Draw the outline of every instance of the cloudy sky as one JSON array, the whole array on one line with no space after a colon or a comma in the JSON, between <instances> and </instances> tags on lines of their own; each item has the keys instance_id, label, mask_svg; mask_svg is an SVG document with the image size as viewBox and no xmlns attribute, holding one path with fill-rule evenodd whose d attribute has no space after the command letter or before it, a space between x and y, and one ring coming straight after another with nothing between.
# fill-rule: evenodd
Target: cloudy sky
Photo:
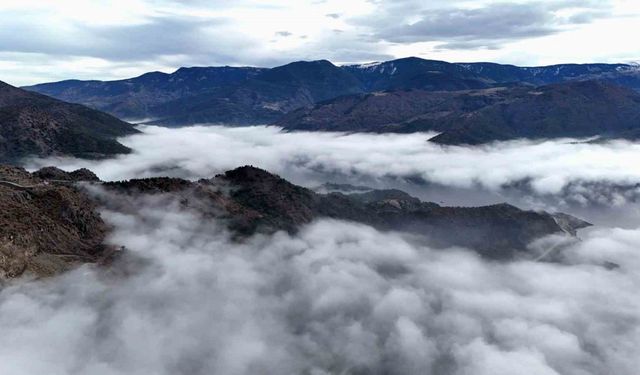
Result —
<instances>
[{"instance_id":1,"label":"cloudy sky","mask_svg":"<svg viewBox=\"0 0 640 375\"><path fill-rule=\"evenodd\" d=\"M636 0L523 0L513 1L471 0L298 0L238 0L233 2L218 0L56 0L1 0L0 5L0 80L19 85L70 78L115 79L133 76L154 70L170 72L181 66L222 65L273 66L299 59L328 59L336 63L366 62L412 56L453 61L492 61L525 65L537 65L570 62L627 62L640 60L640 49L636 40L640 23L640 2Z\"/></svg>"}]
</instances>

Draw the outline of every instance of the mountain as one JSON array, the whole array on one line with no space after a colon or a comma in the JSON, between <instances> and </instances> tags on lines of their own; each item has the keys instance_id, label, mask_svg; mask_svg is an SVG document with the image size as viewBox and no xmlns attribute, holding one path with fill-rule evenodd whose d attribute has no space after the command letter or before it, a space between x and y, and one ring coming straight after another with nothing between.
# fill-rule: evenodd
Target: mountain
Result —
<instances>
[{"instance_id":1,"label":"mountain","mask_svg":"<svg viewBox=\"0 0 640 375\"><path fill-rule=\"evenodd\" d=\"M181 68L171 74L156 72L147 73L135 78L113 81L90 81L70 80L52 83L47 83L25 88L26 89L57 98L65 101L79 103L110 113L121 118L145 119L155 115L154 109L161 104L182 98L194 96L212 91L218 88L244 81L258 74L264 70L260 68L240 67L193 67L191 68Z\"/></svg>"},{"instance_id":2,"label":"mountain","mask_svg":"<svg viewBox=\"0 0 640 375\"><path fill-rule=\"evenodd\" d=\"M269 234L279 231L294 233L302 226L322 217L359 222L379 229L410 233L436 247L465 246L490 259L505 260L532 256L526 246L533 240L551 234L574 236L577 229L591 225L570 215L522 210L507 204L478 207L445 207L429 202L423 202L400 190L368 190L351 194L333 193L321 194L293 184L264 170L248 166L238 168L213 177L195 182L176 178L161 177L102 183L91 171L84 169L67 173L51 166L32 173L17 167L0 165L0 205L4 208L0 214L0 281L25 275L41 277L53 275L85 263L112 265L124 252L104 242L110 229L100 217L99 209L106 208L114 212L134 214L137 206L132 200L160 194L164 200L180 202L181 207L225 225L239 242L256 233ZM83 188L91 183L92 189Z\"/></svg>"},{"instance_id":3,"label":"mountain","mask_svg":"<svg viewBox=\"0 0 640 375\"><path fill-rule=\"evenodd\" d=\"M234 124L239 125L272 123L288 130L388 132L441 132L431 141L446 144L477 144L500 140L523 138L590 137L637 139L640 135L638 128L638 92L640 88L640 68L634 65L620 64L569 64L540 67L522 67L489 63L453 63L415 58L405 58L386 62L338 67L325 60L295 62L270 69L241 67L182 68L171 74L155 72L127 80L107 82L91 81L67 81L33 86L29 89L99 108L122 117L152 118L150 123L172 126L206 123Z\"/></svg>"},{"instance_id":4,"label":"mountain","mask_svg":"<svg viewBox=\"0 0 640 375\"><path fill-rule=\"evenodd\" d=\"M475 63L448 63L443 61L429 60L411 57L386 62L352 65L343 67L358 77L364 83L366 91L376 91L406 89L415 89L447 91L475 89L523 84L537 86L568 81L591 80L602 80L640 91L640 65L626 64L564 64L535 67L521 67L510 65L483 62Z\"/></svg>"},{"instance_id":5,"label":"mountain","mask_svg":"<svg viewBox=\"0 0 640 375\"><path fill-rule=\"evenodd\" d=\"M286 113L297 108L312 105L317 102L340 96L362 92L359 81L345 71L325 60L306 62L296 62L263 71L251 79L203 94L179 99L165 103L154 110L156 120L153 122L165 125L179 125L199 123L219 123L242 124L269 123Z\"/></svg>"},{"instance_id":6,"label":"mountain","mask_svg":"<svg viewBox=\"0 0 640 375\"><path fill-rule=\"evenodd\" d=\"M500 140L524 138L590 137L594 136L632 138L640 132L640 93L603 81L569 81L538 87L518 87L449 92L431 92L419 90L397 91L341 97L291 112L275 123L287 130L332 131L397 132L404 133L434 131L442 132L431 141L446 144L477 144Z\"/></svg>"},{"instance_id":7,"label":"mountain","mask_svg":"<svg viewBox=\"0 0 640 375\"><path fill-rule=\"evenodd\" d=\"M538 67L521 67L491 63L459 63L459 65L480 76L497 83L506 83L515 82L531 84L537 86L573 80L601 80L623 86L640 91L640 65L624 64L562 64Z\"/></svg>"},{"instance_id":8,"label":"mountain","mask_svg":"<svg viewBox=\"0 0 640 375\"><path fill-rule=\"evenodd\" d=\"M152 73L126 80L106 82L94 81L64 81L33 86L26 89L53 96L61 99L85 104L123 118L152 118L154 123L170 125L181 125L197 123L217 123L250 124L271 122L290 110L338 96L362 92L360 82L347 72L325 60L307 62L301 61L270 69L221 67L180 69L172 74Z\"/></svg>"},{"instance_id":9,"label":"mountain","mask_svg":"<svg viewBox=\"0 0 640 375\"><path fill-rule=\"evenodd\" d=\"M575 230L590 225L585 222L567 215L556 216L543 212L524 211L508 204L502 204L480 207L444 207L432 202L423 202L400 190L377 190L351 194L333 193L321 194L293 184L275 175L257 168L246 166L226 172L211 179L195 182L174 178L155 178L106 183L105 187L111 191L135 196L141 194L172 194L187 207L198 211L205 216L222 218L239 238L257 233L272 233L282 230L293 233L303 225L320 218L329 218L352 221L370 225L379 229L406 232L420 236L434 246L445 247L454 245L469 247L485 257L504 260L527 255L527 245L533 240L552 233L575 235ZM111 209L126 209L131 206L122 198L104 204L116 204Z\"/></svg>"},{"instance_id":10,"label":"mountain","mask_svg":"<svg viewBox=\"0 0 640 375\"><path fill-rule=\"evenodd\" d=\"M410 57L391 61L338 67L325 60L296 62L274 68L220 67L182 68L171 74L156 72L125 80L111 81L79 81L75 80L41 84L25 88L63 100L84 104L122 118L152 119L155 123L176 126L197 123L259 124L275 121L292 110L312 106L320 102L352 94L416 89L426 91L461 91L524 85L537 86L574 80L602 80L640 91L640 66L624 64L569 64L540 67L522 67L489 63L454 63Z\"/></svg>"},{"instance_id":11,"label":"mountain","mask_svg":"<svg viewBox=\"0 0 640 375\"><path fill-rule=\"evenodd\" d=\"M86 107L82 105L66 103L43 95L23 90L0 81L0 161L11 161L28 156L71 155L81 157L97 157L130 152L128 148L117 142L114 138L138 132L131 125L112 116Z\"/></svg>"},{"instance_id":12,"label":"mountain","mask_svg":"<svg viewBox=\"0 0 640 375\"><path fill-rule=\"evenodd\" d=\"M445 129L439 125L441 120L456 114L465 114L508 99L517 89L485 89L483 90L446 92L446 91L403 90L379 92L356 95L345 96L318 103L312 107L300 108L287 114L274 123L286 130L363 132L394 132L405 133L425 131L437 131Z\"/></svg>"},{"instance_id":13,"label":"mountain","mask_svg":"<svg viewBox=\"0 0 640 375\"><path fill-rule=\"evenodd\" d=\"M433 60L427 60L413 57L385 62L345 66L343 69L351 73L362 82L364 90L368 92L403 89L417 89L437 91L450 91L486 88L491 87L494 82L463 66L456 64Z\"/></svg>"},{"instance_id":14,"label":"mountain","mask_svg":"<svg viewBox=\"0 0 640 375\"><path fill-rule=\"evenodd\" d=\"M515 96L506 102L493 104L472 112L448 117L443 126L447 129L430 141L443 144L480 144L498 140L573 137L577 138L599 136L607 138L629 138L630 133L637 132L640 128L640 94L632 90L601 81L572 81L564 83L548 85Z\"/></svg>"},{"instance_id":15,"label":"mountain","mask_svg":"<svg viewBox=\"0 0 640 375\"><path fill-rule=\"evenodd\" d=\"M80 264L99 262L109 257L114 249L103 244L108 229L98 213L96 204L83 192L71 185L63 185L52 182L44 184L49 178L44 179L17 167L0 165L0 250L0 283L3 279L19 277L25 274L43 276L49 276L62 272ZM71 181L82 180L86 171L79 171L71 174L58 170L56 177Z\"/></svg>"}]
</instances>

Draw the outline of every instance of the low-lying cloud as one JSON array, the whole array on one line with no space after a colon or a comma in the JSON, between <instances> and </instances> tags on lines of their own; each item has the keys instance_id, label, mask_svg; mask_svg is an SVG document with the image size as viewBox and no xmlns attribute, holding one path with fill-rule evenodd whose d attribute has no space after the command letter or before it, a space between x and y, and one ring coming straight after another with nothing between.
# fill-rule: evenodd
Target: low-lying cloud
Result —
<instances>
[{"instance_id":1,"label":"low-lying cloud","mask_svg":"<svg viewBox=\"0 0 640 375\"><path fill-rule=\"evenodd\" d=\"M249 163L311 187L336 177L351 182L401 179L423 181L415 184L417 190L436 184L443 190L514 191L514 197L530 188L534 193L602 197L600 204L624 205L624 215L589 205L593 217L616 216L611 225L582 230L579 239L544 238L530 246L538 254L554 248L559 264L533 261L493 262L478 257L472 250L456 248L435 251L408 235L381 232L365 225L329 220L312 222L296 234L258 235L241 242L232 240L223 222L203 218L166 196L128 197L125 204L113 204L104 209L103 218L114 227L108 242L127 248L127 255L108 270L86 266L53 279L15 282L0 291L0 373L16 375L49 374L139 375L154 374L372 374L499 375L503 374L598 375L635 375L639 367L640 325L639 274L640 209L624 202L633 200L631 189L615 191L615 184L634 186L640 179L640 146L629 142L577 143L573 140L498 143L480 147L445 147L427 142L429 134L391 135L321 133L285 133L274 127L192 127L177 129L143 127L144 133L122 139L134 152L116 159L93 161L70 159L30 160L29 167L54 164L69 170L87 166L105 180L167 175L196 179ZM120 202L121 196L95 189L104 202Z\"/></svg>"},{"instance_id":2,"label":"low-lying cloud","mask_svg":"<svg viewBox=\"0 0 640 375\"><path fill-rule=\"evenodd\" d=\"M499 375L503 374L570 375L601 374L635 375L640 364L638 355L640 307L638 300L640 256L636 250L640 235L638 230L597 229L565 251L565 264L526 262L490 263L463 249L432 250L398 234L380 232L362 225L326 220L313 223L294 236L281 233L267 237L255 237L243 243L232 242L220 223L206 220L163 198L131 200L127 212L105 211L102 216L115 227L109 241L126 247L131 253L127 276L113 276L86 266L55 279L15 284L0 291L0 373L13 375L50 374L139 375L256 374L448 374ZM616 263L619 267L602 267L603 262Z\"/></svg>"},{"instance_id":3,"label":"low-lying cloud","mask_svg":"<svg viewBox=\"0 0 640 375\"><path fill-rule=\"evenodd\" d=\"M113 159L94 161L71 159L32 160L26 164L31 168L52 164L67 169L89 167L105 180L115 180L162 175L178 176L193 179L211 177L216 173L247 164L263 168L304 185L323 183L334 176L375 179L391 178L417 179L450 187L498 190L522 184L539 194L572 194L579 201L582 186L586 183L598 183L603 182L631 187L640 182L640 144L621 141L602 143L581 143L574 140L526 141L505 142L476 147L442 146L426 141L433 135L423 134L396 134L284 133L279 128L262 126L235 128L195 126L175 129L156 127L143 127L144 134L124 138L121 142L135 150L132 154ZM611 196L605 201L623 203L628 198L609 189ZM597 196L607 195L602 186Z\"/></svg>"}]
</instances>

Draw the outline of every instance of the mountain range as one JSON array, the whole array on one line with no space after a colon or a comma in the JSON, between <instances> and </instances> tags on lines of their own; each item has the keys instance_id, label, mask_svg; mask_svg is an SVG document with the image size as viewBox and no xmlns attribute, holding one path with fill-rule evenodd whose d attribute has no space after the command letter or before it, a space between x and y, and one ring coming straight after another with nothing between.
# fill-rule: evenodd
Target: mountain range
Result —
<instances>
[{"instance_id":1,"label":"mountain range","mask_svg":"<svg viewBox=\"0 0 640 375\"><path fill-rule=\"evenodd\" d=\"M637 139L640 129L640 93L605 81L571 81L536 87L519 86L487 89L444 92L433 92L422 90L403 90L344 96L293 111L283 117L275 123L287 130L395 133L440 132L430 141L443 144L475 144L523 138L531 139L573 137L579 138L596 136L629 139Z\"/></svg>"},{"instance_id":2,"label":"mountain range","mask_svg":"<svg viewBox=\"0 0 640 375\"><path fill-rule=\"evenodd\" d=\"M386 62L355 65L337 66L326 60L296 62L273 68L233 67L204 67L182 68L171 74L155 72L129 79L116 81L83 81L73 80L35 85L25 88L66 101L83 104L125 119L141 120L169 126L190 125L196 123L219 123L235 125L281 123L283 116L297 109L308 109L343 96L353 96L345 101L357 101L367 94L398 93L400 106L411 106L413 99L402 93L408 90L433 93L430 100L449 100L451 93L498 88L513 88L516 96L522 97L522 87L533 87L577 81L597 80L634 90L640 90L640 67L628 64L569 64L539 67L522 67L489 63L451 63L410 57ZM316 130L330 130L334 124L326 122L321 126L314 126ZM383 99L374 101L387 109L394 106ZM421 127L405 127L402 131L423 131ZM359 125L353 124L352 128L342 126L348 131L360 131ZM473 109L485 99L470 104ZM297 129L299 124L292 124L289 129ZM392 122L399 121L392 115Z\"/></svg>"},{"instance_id":3,"label":"mountain range","mask_svg":"<svg viewBox=\"0 0 640 375\"><path fill-rule=\"evenodd\" d=\"M130 152L128 148L119 143L115 138L139 132L132 125L100 111L82 105L68 103L40 94L20 89L0 81L0 162L10 162L29 156L69 155L88 158L101 157Z\"/></svg>"}]
</instances>

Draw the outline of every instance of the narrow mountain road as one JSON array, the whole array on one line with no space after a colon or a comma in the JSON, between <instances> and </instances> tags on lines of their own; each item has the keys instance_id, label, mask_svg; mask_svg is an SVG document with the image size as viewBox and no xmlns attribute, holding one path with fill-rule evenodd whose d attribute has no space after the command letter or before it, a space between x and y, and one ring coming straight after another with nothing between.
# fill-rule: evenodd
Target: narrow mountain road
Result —
<instances>
[{"instance_id":1,"label":"narrow mountain road","mask_svg":"<svg viewBox=\"0 0 640 375\"><path fill-rule=\"evenodd\" d=\"M4 186L12 188L19 190L29 190L41 185L24 186L13 182L2 180L0 180L0 186Z\"/></svg>"},{"instance_id":2,"label":"narrow mountain road","mask_svg":"<svg viewBox=\"0 0 640 375\"><path fill-rule=\"evenodd\" d=\"M18 190L30 190L42 186L46 186L50 183L62 185L70 185L74 184L74 181L62 180L48 180L42 183L34 185L23 185L9 181L4 180L0 180L0 186L4 186Z\"/></svg>"}]
</instances>

